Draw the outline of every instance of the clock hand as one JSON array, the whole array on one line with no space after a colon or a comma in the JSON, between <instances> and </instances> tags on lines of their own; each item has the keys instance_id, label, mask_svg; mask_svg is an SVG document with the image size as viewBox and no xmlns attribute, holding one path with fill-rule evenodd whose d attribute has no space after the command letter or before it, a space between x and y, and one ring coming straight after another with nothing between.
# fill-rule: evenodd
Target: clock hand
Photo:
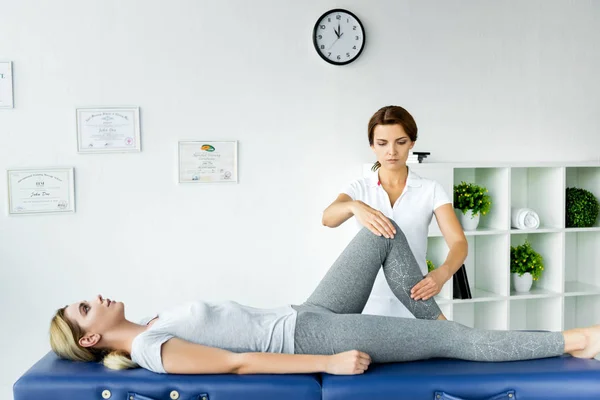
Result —
<instances>
[{"instance_id":1,"label":"clock hand","mask_svg":"<svg viewBox=\"0 0 600 400\"><path fill-rule=\"evenodd\" d=\"M339 38L340 36L338 32L335 28L334 26L334 32L336 35L339 40Z\"/></svg>"},{"instance_id":2,"label":"clock hand","mask_svg":"<svg viewBox=\"0 0 600 400\"><path fill-rule=\"evenodd\" d=\"M339 36L331 45L328 49L328 51L332 48L335 43L339 40Z\"/></svg>"}]
</instances>

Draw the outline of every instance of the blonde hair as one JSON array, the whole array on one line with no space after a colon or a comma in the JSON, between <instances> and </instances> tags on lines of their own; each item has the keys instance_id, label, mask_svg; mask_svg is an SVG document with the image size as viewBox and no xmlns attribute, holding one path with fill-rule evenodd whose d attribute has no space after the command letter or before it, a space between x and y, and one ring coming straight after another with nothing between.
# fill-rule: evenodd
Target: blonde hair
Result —
<instances>
[{"instance_id":1,"label":"blonde hair","mask_svg":"<svg viewBox=\"0 0 600 400\"><path fill-rule=\"evenodd\" d=\"M135 368L139 367L137 363L133 362L129 354L123 351L82 347L79 343L79 339L83 337L85 333L75 322L69 320L64 314L66 307L57 310L57 311L51 322L50 329L50 342L52 350L61 358L74 361L87 362L102 362L105 367L116 370Z\"/></svg>"}]
</instances>

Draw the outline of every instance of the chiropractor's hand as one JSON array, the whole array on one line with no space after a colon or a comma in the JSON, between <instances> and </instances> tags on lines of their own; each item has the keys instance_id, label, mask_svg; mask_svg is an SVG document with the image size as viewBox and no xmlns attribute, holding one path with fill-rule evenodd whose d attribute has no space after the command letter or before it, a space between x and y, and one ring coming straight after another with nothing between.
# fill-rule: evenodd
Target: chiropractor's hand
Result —
<instances>
[{"instance_id":1,"label":"chiropractor's hand","mask_svg":"<svg viewBox=\"0 0 600 400\"><path fill-rule=\"evenodd\" d=\"M348 351L328 356L325 372L330 374L341 375L347 375L362 374L368 367L371 362L371 359L369 355L363 352L355 350Z\"/></svg>"},{"instance_id":2,"label":"chiropractor's hand","mask_svg":"<svg viewBox=\"0 0 600 400\"><path fill-rule=\"evenodd\" d=\"M354 201L352 205L352 211L354 215L361 224L362 225L378 236L383 236L387 238L392 238L396 233L396 229L388 218L380 211L373 208L361 201Z\"/></svg>"},{"instance_id":3,"label":"chiropractor's hand","mask_svg":"<svg viewBox=\"0 0 600 400\"><path fill-rule=\"evenodd\" d=\"M427 300L435 295L439 294L445 282L449 279L445 270L438 267L432 271L427 274L424 278L411 289L411 297L415 300Z\"/></svg>"}]
</instances>

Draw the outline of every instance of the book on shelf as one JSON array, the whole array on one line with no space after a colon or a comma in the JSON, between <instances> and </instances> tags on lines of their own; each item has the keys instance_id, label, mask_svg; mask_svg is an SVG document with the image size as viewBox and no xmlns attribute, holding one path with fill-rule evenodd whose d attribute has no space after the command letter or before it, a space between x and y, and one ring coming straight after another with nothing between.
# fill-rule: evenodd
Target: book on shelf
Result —
<instances>
[{"instance_id":1,"label":"book on shelf","mask_svg":"<svg viewBox=\"0 0 600 400\"><path fill-rule=\"evenodd\" d=\"M466 270L464 263L459 269L453 276L453 299L471 299L472 296Z\"/></svg>"},{"instance_id":2,"label":"book on shelf","mask_svg":"<svg viewBox=\"0 0 600 400\"><path fill-rule=\"evenodd\" d=\"M430 155L430 152L414 152L410 151L408 156L407 159L406 163L422 163L425 158L429 155Z\"/></svg>"}]
</instances>

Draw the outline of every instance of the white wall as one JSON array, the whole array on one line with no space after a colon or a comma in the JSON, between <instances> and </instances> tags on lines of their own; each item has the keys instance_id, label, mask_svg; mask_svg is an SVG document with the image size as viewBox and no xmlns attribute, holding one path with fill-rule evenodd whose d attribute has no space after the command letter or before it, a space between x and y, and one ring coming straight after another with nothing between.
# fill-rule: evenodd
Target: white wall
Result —
<instances>
[{"instance_id":1,"label":"white wall","mask_svg":"<svg viewBox=\"0 0 600 400\"><path fill-rule=\"evenodd\" d=\"M232 299L258 307L303 301L349 238L349 229L331 230L320 225L321 212L349 180L360 175L362 163L372 161L366 137L367 120L381 105L403 104L416 117L421 135L415 150L432 151L430 161L562 161L599 159L600 100L599 3L591 1L358 1L319 1L77 0L0 0L0 59L14 61L15 109L0 111L0 169L59 165L76 167L77 211L74 215L11 217L0 214L0 399L12 398L12 382L49 349L46 330L53 311L64 304L100 294L126 302L128 316L135 319L186 299ZM143 152L131 155L77 155L74 126L75 106L136 105L141 107ZM235 185L189 186L176 184L176 142L182 139L239 139L240 183ZM314 22L326 9L344 7L356 13L367 29L367 45L358 61L343 68L323 63L312 47L311 35ZM0 209L6 210L6 174L0 174Z\"/></svg>"}]
</instances>

